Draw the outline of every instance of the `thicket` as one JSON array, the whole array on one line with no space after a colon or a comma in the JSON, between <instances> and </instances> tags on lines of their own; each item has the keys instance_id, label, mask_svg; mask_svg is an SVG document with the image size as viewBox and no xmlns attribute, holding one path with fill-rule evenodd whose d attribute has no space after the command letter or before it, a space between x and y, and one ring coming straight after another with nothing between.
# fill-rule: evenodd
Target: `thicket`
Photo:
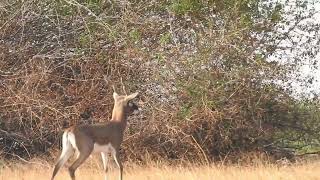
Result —
<instances>
[{"instance_id":1,"label":"thicket","mask_svg":"<svg viewBox=\"0 0 320 180\"><path fill-rule=\"evenodd\" d=\"M316 151L319 146L319 106L317 97L311 100L292 97L290 83L293 75L297 75L299 67L306 59L313 59L317 53L318 24L303 23L315 15L311 3L306 1L289 1L283 2L252 0L190 0L134 1L72 0L14 0L0 2L0 155L5 158L19 157L28 158L47 155L59 148L62 129L76 124L106 122L110 119L113 104L112 93L112 86L116 87L120 94L139 91L141 95L137 102L142 110L136 115L130 118L122 151L125 159L143 162L147 160L190 160L200 159L202 163L226 159L236 160L242 154L253 152L265 152L271 155L289 150L295 153L307 153ZM294 58L284 58L287 52L294 54ZM297 34L298 30L312 35ZM311 83L312 80L299 79Z\"/></svg>"}]
</instances>

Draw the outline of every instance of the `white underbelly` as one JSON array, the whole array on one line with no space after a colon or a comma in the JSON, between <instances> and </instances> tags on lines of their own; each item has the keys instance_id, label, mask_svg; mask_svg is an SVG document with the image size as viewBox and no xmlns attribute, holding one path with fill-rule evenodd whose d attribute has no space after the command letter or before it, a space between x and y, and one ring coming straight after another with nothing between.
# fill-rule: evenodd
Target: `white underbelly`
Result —
<instances>
[{"instance_id":1,"label":"white underbelly","mask_svg":"<svg viewBox=\"0 0 320 180\"><path fill-rule=\"evenodd\" d=\"M95 143L94 144L93 152L96 153L103 152L110 153L114 153L115 151L114 147L110 144L112 143L105 144L107 145L102 145Z\"/></svg>"}]
</instances>

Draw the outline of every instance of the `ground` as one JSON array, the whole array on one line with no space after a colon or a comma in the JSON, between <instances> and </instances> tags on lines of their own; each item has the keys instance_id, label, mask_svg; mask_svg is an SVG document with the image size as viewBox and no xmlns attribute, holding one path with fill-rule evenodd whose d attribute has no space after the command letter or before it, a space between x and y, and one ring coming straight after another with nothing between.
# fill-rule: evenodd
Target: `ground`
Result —
<instances>
[{"instance_id":1,"label":"ground","mask_svg":"<svg viewBox=\"0 0 320 180\"><path fill-rule=\"evenodd\" d=\"M124 180L201 180L209 180L213 179L226 180L301 180L299 179L308 180L313 180L320 179L320 162L314 162L312 163L282 164L282 165L269 164L249 165L223 165L219 164L213 165L203 165L199 166L195 165L179 166L157 165L155 164L147 166L130 165L126 165L124 176ZM13 167L5 167L0 170L0 180L31 180L50 179L52 171L51 165L40 166L40 165L30 165L17 165ZM101 180L104 176L102 169L100 165L90 163L92 164L86 164L76 171L77 180ZM118 179L117 175L118 171L113 164L108 174L109 180ZM58 173L56 180L62 180L69 179L67 171L65 167Z\"/></svg>"}]
</instances>

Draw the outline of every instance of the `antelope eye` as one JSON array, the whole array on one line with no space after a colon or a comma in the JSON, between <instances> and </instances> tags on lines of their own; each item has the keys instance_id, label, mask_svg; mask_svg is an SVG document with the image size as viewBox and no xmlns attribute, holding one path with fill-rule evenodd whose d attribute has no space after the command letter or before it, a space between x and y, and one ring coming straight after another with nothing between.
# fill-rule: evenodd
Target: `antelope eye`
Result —
<instances>
[{"instance_id":1,"label":"antelope eye","mask_svg":"<svg viewBox=\"0 0 320 180\"><path fill-rule=\"evenodd\" d=\"M130 101L128 104L129 107L132 107L133 105Z\"/></svg>"}]
</instances>

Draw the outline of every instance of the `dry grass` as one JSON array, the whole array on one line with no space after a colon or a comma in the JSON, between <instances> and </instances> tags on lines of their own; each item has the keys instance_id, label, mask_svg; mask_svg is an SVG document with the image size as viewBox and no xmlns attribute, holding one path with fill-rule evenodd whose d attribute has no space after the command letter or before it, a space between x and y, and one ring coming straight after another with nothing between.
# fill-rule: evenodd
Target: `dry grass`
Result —
<instances>
[{"instance_id":1,"label":"dry grass","mask_svg":"<svg viewBox=\"0 0 320 180\"><path fill-rule=\"evenodd\" d=\"M125 170L124 179L129 180L181 180L179 179L188 180L209 180L213 179L226 180L282 180L296 180L300 179L307 180L313 180L320 179L320 162L312 163L286 166L266 165L244 166L223 166L219 165L203 166L189 166L185 167L175 166L176 167L159 165L151 165L148 167L133 166ZM35 180L50 179L52 168L43 168L25 165L27 166L16 166L19 168L6 168L0 169L0 180ZM79 180L94 180L103 179L103 171L99 168L94 168L82 167L75 173ZM69 179L66 168L63 168L58 174L56 180L62 180ZM117 179L117 169L111 168L108 175L109 179Z\"/></svg>"}]
</instances>

